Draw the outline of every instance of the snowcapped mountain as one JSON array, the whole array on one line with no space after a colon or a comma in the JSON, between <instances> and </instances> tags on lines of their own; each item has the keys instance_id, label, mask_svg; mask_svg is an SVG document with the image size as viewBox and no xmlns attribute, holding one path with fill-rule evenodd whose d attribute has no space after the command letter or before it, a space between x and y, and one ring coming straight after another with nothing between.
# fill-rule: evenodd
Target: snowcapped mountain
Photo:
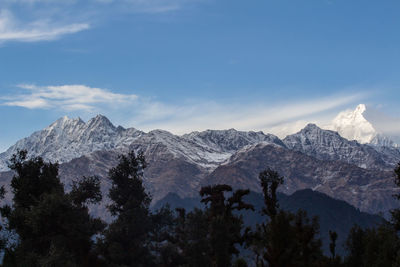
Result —
<instances>
[{"instance_id":1,"label":"snowcapped mountain","mask_svg":"<svg viewBox=\"0 0 400 267\"><path fill-rule=\"evenodd\" d=\"M18 149L26 149L30 156L41 156L47 161L64 163L76 158L98 151L116 151L123 154L130 149L144 150L149 156L151 151L157 151L168 154L197 166L209 173L223 163L229 161L230 157L239 150L249 146L261 143L272 144L298 151L321 160L338 160L364 168L385 169L391 169L400 159L400 150L387 145L393 144L388 137L378 133L372 124L364 117L368 113L365 105L360 104L354 111L346 111L339 114L334 120L330 127L338 130L339 134L329 130L324 130L313 124L308 125L298 133L287 136L283 141L273 135L261 132L229 130L208 130L200 132L194 132L180 136L161 130L154 130L147 133L131 128L115 127L105 116L99 115L84 123L80 118L74 119L64 117L59 119L44 129L36 132L30 136L19 141L5 152L0 155L0 170L7 170L7 161ZM359 143L375 144L374 149L370 146L364 145ZM356 139L360 142L346 140Z\"/></svg>"},{"instance_id":2,"label":"snowcapped mountain","mask_svg":"<svg viewBox=\"0 0 400 267\"><path fill-rule=\"evenodd\" d=\"M131 128L115 127L105 116L99 115L85 123L80 118L74 119L64 117L59 119L49 126L42 130L34 133L30 136L19 141L5 152L0 155L0 170L7 170L7 161L17 150L26 149L31 157L40 156L49 161L63 163L96 151L108 151L115 150L123 153L131 148L144 151L148 154L158 146L162 146L167 153L211 171L223 162L229 159L232 154L242 147L262 142L273 143L284 146L279 138L270 134L265 135L261 132L243 132L232 129L228 130L209 130L202 132L195 132L181 136L178 136L163 130L154 130L147 133Z\"/></svg>"},{"instance_id":3,"label":"snowcapped mountain","mask_svg":"<svg viewBox=\"0 0 400 267\"><path fill-rule=\"evenodd\" d=\"M273 143L282 146L284 146L283 142L276 136L271 134L264 134L262 131L258 132L248 131L250 132L237 131L234 129L227 130L208 130L201 132L193 132L182 136L184 139L191 140L204 147L210 147L217 151L233 153L239 149L248 145L265 142L271 144Z\"/></svg>"},{"instance_id":4,"label":"snowcapped mountain","mask_svg":"<svg viewBox=\"0 0 400 267\"><path fill-rule=\"evenodd\" d=\"M130 144L136 139L144 133L133 128L125 129L121 127L115 127L105 116L99 115L90 120L86 123L79 118L73 119L66 117L60 118L49 126L42 130L34 133L30 136L19 141L5 152L0 154L0 170L7 170L7 162L13 154L22 149L26 149L31 157L40 156L47 161L63 163L98 150L108 150L121 148Z\"/></svg>"},{"instance_id":5,"label":"snowcapped mountain","mask_svg":"<svg viewBox=\"0 0 400 267\"><path fill-rule=\"evenodd\" d=\"M268 134L266 135L261 132L244 132L232 129L228 130L208 130L201 132L194 132L180 136L174 135L166 131L160 130L155 130L143 135L131 143L131 148L144 151L146 154L160 146L165 147L165 151L172 154L174 157L179 158L203 168L208 172L212 171L220 164L226 161L239 149L246 146L262 142L270 144L274 143L284 146L281 140L276 136Z\"/></svg>"},{"instance_id":6,"label":"snowcapped mountain","mask_svg":"<svg viewBox=\"0 0 400 267\"><path fill-rule=\"evenodd\" d=\"M290 193L300 189L310 188L347 201L366 211L386 211L394 205L390 199L394 189L392 171L395 165L400 159L400 149L386 146L373 146L348 140L334 131L324 130L313 124L308 125L298 133L288 136L283 141L273 135L260 132L230 130L208 130L200 132L194 132L180 136L161 130L154 130L147 133L131 128L116 127L106 117L99 115L86 122L79 119L61 118L49 126L19 141L0 156L0 185L7 185L11 178L11 173L7 171L7 161L19 149L26 149L30 157L41 156L47 161L60 162L60 176L64 184L68 187L72 180L82 176L96 175L101 177L102 192L106 195L110 186L107 176L108 170L118 163L118 155L133 149L143 151L148 162L144 183L156 202L172 191L183 197L196 195L201 186L209 183L223 182L259 191L257 173L264 168L271 167L281 172L287 179L285 190ZM335 126L343 132L369 142L381 137L378 133L373 131L373 124L365 119L365 106L360 105L355 112L338 115ZM360 129L353 127L351 123L359 123Z\"/></svg>"},{"instance_id":7,"label":"snowcapped mountain","mask_svg":"<svg viewBox=\"0 0 400 267\"><path fill-rule=\"evenodd\" d=\"M361 144L354 140L350 141L342 137L336 132L328 130L324 130L313 124L309 124L299 132L295 134L287 136L283 141L288 148L305 154L321 160L340 161L355 165L362 168L382 170L392 170L396 163L400 161L400 151L395 151L390 155L387 153L381 153L369 145Z\"/></svg>"},{"instance_id":8,"label":"snowcapped mountain","mask_svg":"<svg viewBox=\"0 0 400 267\"><path fill-rule=\"evenodd\" d=\"M398 147L400 143L400 119L391 118L379 112L368 107L364 104L359 104L355 110L347 110L339 113L334 119L330 125L323 127L326 129L336 131L343 137L349 140L356 140L362 144L369 144L377 146L387 146Z\"/></svg>"}]
</instances>

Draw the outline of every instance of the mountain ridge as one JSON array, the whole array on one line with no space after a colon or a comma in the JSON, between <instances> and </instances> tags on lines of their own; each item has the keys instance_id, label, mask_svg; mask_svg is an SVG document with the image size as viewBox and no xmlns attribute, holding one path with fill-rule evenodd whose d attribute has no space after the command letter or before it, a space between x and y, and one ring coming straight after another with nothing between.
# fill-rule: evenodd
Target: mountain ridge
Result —
<instances>
[{"instance_id":1,"label":"mountain ridge","mask_svg":"<svg viewBox=\"0 0 400 267\"><path fill-rule=\"evenodd\" d=\"M336 132L322 129L314 124L310 124L300 131L282 140L271 134L261 132L229 130L209 130L191 133L179 136L163 130L154 130L147 133L133 128L115 127L105 116L99 115L84 123L80 118L72 119L64 116L41 131L37 131L30 136L19 141L4 153L0 154L0 166L2 171L7 171L6 162L18 149L26 149L31 157L40 156L49 161L61 163L60 174L66 187L71 180L84 175L97 175L101 177L103 193L108 191L107 173L117 162L119 154L124 154L131 150L144 152L148 165L144 182L146 187L152 195L155 202L170 192L175 192L184 198L197 193L201 186L208 183L231 182L253 190L259 190L259 185L255 178L263 168L272 167L281 172L287 179L285 192L293 192L300 189L309 188L323 192L333 197L345 200L364 211L375 212L386 212L396 204L387 196L394 193L394 186L391 175L396 163L400 161L400 150L392 147L378 147L347 140ZM3 177L0 182L6 182L8 178Z\"/></svg>"}]
</instances>

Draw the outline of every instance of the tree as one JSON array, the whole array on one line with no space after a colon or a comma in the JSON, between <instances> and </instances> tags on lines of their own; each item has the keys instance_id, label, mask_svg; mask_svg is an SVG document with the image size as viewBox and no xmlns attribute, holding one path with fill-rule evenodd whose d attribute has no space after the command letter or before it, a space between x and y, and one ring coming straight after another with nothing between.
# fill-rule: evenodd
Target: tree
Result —
<instances>
[{"instance_id":1,"label":"tree","mask_svg":"<svg viewBox=\"0 0 400 267\"><path fill-rule=\"evenodd\" d=\"M333 266L335 267L342 266L342 260L340 256L336 254L336 243L338 236L338 234L334 231L329 231L329 234L330 240L329 248L331 255L332 256L328 259L326 259L326 266Z\"/></svg>"},{"instance_id":2,"label":"tree","mask_svg":"<svg viewBox=\"0 0 400 267\"><path fill-rule=\"evenodd\" d=\"M335 259L336 255L336 241L338 236L336 232L334 231L329 231L330 240L331 242L329 246L330 251L331 255L331 259Z\"/></svg>"},{"instance_id":3,"label":"tree","mask_svg":"<svg viewBox=\"0 0 400 267\"><path fill-rule=\"evenodd\" d=\"M264 197L264 202L265 206L263 210L262 209L263 214L271 218L277 215L277 211L279 208L277 197L277 190L279 186L283 183L284 178L277 172L273 170L268 168L259 174L259 178L263 193Z\"/></svg>"},{"instance_id":4,"label":"tree","mask_svg":"<svg viewBox=\"0 0 400 267\"><path fill-rule=\"evenodd\" d=\"M146 166L144 155L140 153L136 155L133 151L126 155L121 155L117 166L109 171L109 178L112 182L112 186L109 192L109 196L111 203L108 208L112 215L116 218L109 226L105 232L103 240L99 241L99 247L108 263L112 266L153 266L155 259L151 252L150 233L153 228L149 207L151 200L143 185L143 173Z\"/></svg>"},{"instance_id":5,"label":"tree","mask_svg":"<svg viewBox=\"0 0 400 267\"><path fill-rule=\"evenodd\" d=\"M232 187L227 185L214 185L202 187L199 193L202 198L201 202L205 204L205 210L197 209L197 208L187 214L184 209L178 208L175 222L175 226L171 243L174 247L175 263L167 266L186 266L199 267L206 266L223 267L232 266L232 259L234 255L239 255L239 251L236 246L240 245L244 242L243 233L243 224L242 217L237 212L241 210L253 209L253 206L248 204L243 201L243 197L249 193L249 190L237 190L233 192ZM235 263L235 266L243 266L243 260L238 259Z\"/></svg>"},{"instance_id":6,"label":"tree","mask_svg":"<svg viewBox=\"0 0 400 267\"><path fill-rule=\"evenodd\" d=\"M173 211L170 208L168 204L150 215L151 216L152 228L150 232L150 248L155 258L157 266L178 266L180 262L178 252L172 242L173 237L172 236L174 229L174 225L175 219Z\"/></svg>"},{"instance_id":7,"label":"tree","mask_svg":"<svg viewBox=\"0 0 400 267\"><path fill-rule=\"evenodd\" d=\"M268 169L260 173L259 177L264 197L264 202L265 206L262 210L262 214L266 216L266 221L256 226L255 232L247 231L247 245L256 253L256 262L257 266L268 266L272 267L287 266L316 266L323 257L321 250L321 241L315 237L319 234L319 224L317 218L309 219L304 211L300 211L295 214L281 210L278 203L277 196L277 190L279 185L283 184L283 178L275 171Z\"/></svg>"},{"instance_id":8,"label":"tree","mask_svg":"<svg viewBox=\"0 0 400 267\"><path fill-rule=\"evenodd\" d=\"M397 231L400 231L400 209L396 209L391 211L392 218L392 222L394 226ZM398 164L394 171L395 176L395 180L394 181L398 188L400 188L400 163L398 163ZM395 196L399 201L400 199L400 193L396 195Z\"/></svg>"},{"instance_id":9,"label":"tree","mask_svg":"<svg viewBox=\"0 0 400 267\"><path fill-rule=\"evenodd\" d=\"M400 250L400 242L395 230L390 224L385 223L374 229L362 229L356 225L351 230L346 243L348 254L345 260L346 266L363 266L367 267L390 266L396 266L395 263L397 259L397 255Z\"/></svg>"},{"instance_id":10,"label":"tree","mask_svg":"<svg viewBox=\"0 0 400 267\"><path fill-rule=\"evenodd\" d=\"M27 151L20 151L11 158L9 168L15 172L11 182L11 187L13 195L12 206L4 205L1 209L1 215L5 219L7 231L16 233L18 241L14 244L9 244L4 257L4 264L10 266L91 266L100 264L93 252L93 245L92 237L104 228L104 223L99 219L94 218L88 214L87 203L96 203L101 200L99 180L95 177L84 177L80 180L74 182L70 193L65 193L63 185L58 176L58 164L46 163L39 157L27 160Z\"/></svg>"},{"instance_id":11,"label":"tree","mask_svg":"<svg viewBox=\"0 0 400 267\"><path fill-rule=\"evenodd\" d=\"M244 202L242 198L249 193L249 190L238 190L234 192L231 197L227 198L225 197L225 193L232 191L232 187L228 185L216 185L203 187L200 191L202 198L201 202L207 205L205 213L208 219L209 227L209 232L208 232L211 255L212 263L211 261L212 266L216 266L220 267L231 266L232 255L238 255L239 251L234 245L243 243L244 239L242 235L243 223L242 218L233 212L247 209L254 210L253 206Z\"/></svg>"},{"instance_id":12,"label":"tree","mask_svg":"<svg viewBox=\"0 0 400 267\"><path fill-rule=\"evenodd\" d=\"M179 221L177 226L176 233L178 247L181 252L182 265L176 265L179 266L190 266L195 267L212 266L212 259L211 255L212 253L210 243L210 226L208 217L205 211L197 208L187 214L179 210Z\"/></svg>"}]
</instances>

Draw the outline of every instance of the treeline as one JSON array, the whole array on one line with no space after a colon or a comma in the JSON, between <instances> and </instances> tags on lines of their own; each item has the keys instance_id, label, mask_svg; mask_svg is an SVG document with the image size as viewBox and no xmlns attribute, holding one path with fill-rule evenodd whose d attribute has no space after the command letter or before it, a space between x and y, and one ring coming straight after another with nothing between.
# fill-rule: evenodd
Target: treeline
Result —
<instances>
[{"instance_id":1,"label":"treeline","mask_svg":"<svg viewBox=\"0 0 400 267\"><path fill-rule=\"evenodd\" d=\"M228 185L205 186L199 191L204 208L186 212L183 208L172 211L166 206L154 212L149 211L151 199L143 185L143 175L146 165L144 155L132 153L120 156L119 164L108 173L112 185L108 195L110 202L107 208L115 219L109 224L90 215L88 206L101 202L100 182L97 177L85 177L73 182L71 190L67 193L58 176L58 164L44 162L40 157L28 159L26 151L20 151L11 158L9 168L15 172L10 185L13 196L12 205L4 205L0 208L3 225L0 246L3 253L3 266L178 266L213 266L217 267L240 266L268 266L272 267L313 266L400 266L400 210L392 211L392 222L386 222L375 229L363 229L354 225L346 242L347 255L341 257L336 254L337 233L330 231L330 256L322 253L318 219L308 217L304 211L293 213L280 209L276 192L284 179L275 171L268 169L260 173L259 178L264 198L264 206L261 211L255 211L253 206L243 200L250 190L234 190ZM254 228L245 227L239 211L251 210L262 213L266 219ZM395 182L400 188L400 163L395 172ZM4 187L0 190L0 194L3 199L6 193Z\"/></svg>"}]
</instances>

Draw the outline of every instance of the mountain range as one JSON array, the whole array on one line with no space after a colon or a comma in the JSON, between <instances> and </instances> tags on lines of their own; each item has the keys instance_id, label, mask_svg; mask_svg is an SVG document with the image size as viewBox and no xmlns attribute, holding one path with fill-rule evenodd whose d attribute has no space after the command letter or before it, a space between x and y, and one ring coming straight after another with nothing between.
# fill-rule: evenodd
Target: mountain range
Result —
<instances>
[{"instance_id":1,"label":"mountain range","mask_svg":"<svg viewBox=\"0 0 400 267\"><path fill-rule=\"evenodd\" d=\"M181 197L193 197L204 184L229 183L236 188L249 188L256 192L261 191L257 179L259 172L268 167L279 171L285 178L285 183L281 190L285 193L290 194L299 190L309 188L347 202L363 211L374 213L382 212L386 213L398 205L391 195L398 191L393 182L393 169L400 160L400 151L395 141L375 130L363 126L367 120L364 116L366 109L365 105L360 105L348 116L339 114L332 125L323 129L314 124L310 124L300 131L281 140L277 136L261 132L229 130L210 130L191 133L179 136L163 130L154 130L147 133L133 128L116 127L106 117L99 115L86 122L80 119L61 118L42 130L34 133L30 136L21 140L0 155L0 184L8 184L12 176L7 167L7 162L14 153L21 149L26 149L29 156L42 156L45 160L60 163L60 176L66 187L70 187L71 181L85 175L98 175L101 179L102 190L106 194L110 186L107 176L108 170L117 164L119 154L126 153L131 150L143 151L148 162L148 167L145 172L144 182L155 203L173 191ZM94 212L107 216L104 205ZM347 118L353 116L357 122ZM105 197L104 204L108 203Z\"/></svg>"}]
</instances>

